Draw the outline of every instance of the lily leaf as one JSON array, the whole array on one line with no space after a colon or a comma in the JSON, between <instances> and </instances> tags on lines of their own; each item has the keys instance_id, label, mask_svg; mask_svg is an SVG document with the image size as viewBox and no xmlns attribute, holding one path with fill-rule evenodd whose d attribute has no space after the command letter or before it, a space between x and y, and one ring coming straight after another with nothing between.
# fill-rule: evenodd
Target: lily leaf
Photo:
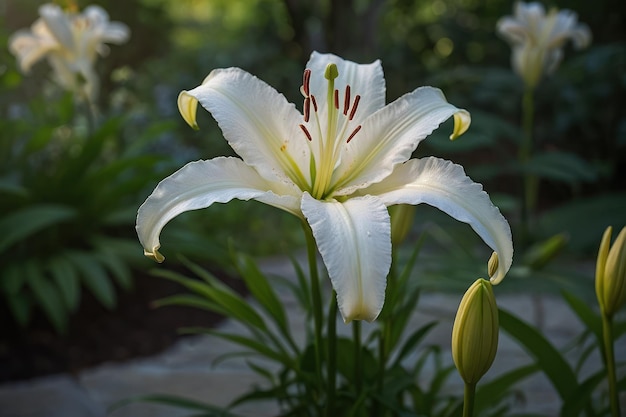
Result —
<instances>
[{"instance_id":1,"label":"lily leaf","mask_svg":"<svg viewBox=\"0 0 626 417\"><path fill-rule=\"evenodd\" d=\"M46 228L63 222L75 216L77 211L69 207L58 205L44 205L43 204L22 209L6 215L0 222L0 253L16 243Z\"/></svg>"},{"instance_id":2,"label":"lily leaf","mask_svg":"<svg viewBox=\"0 0 626 417\"><path fill-rule=\"evenodd\" d=\"M153 395L141 395L125 399L112 405L108 410L109 414L127 405L142 402L156 403L165 405L206 412L206 416L223 417L241 417L223 408L204 403L194 400L178 396L162 394L155 394Z\"/></svg>"},{"instance_id":3,"label":"lily leaf","mask_svg":"<svg viewBox=\"0 0 626 417\"><path fill-rule=\"evenodd\" d=\"M558 393L562 400L569 399L577 387L577 377L570 366L556 349L538 330L524 322L505 310L499 309L499 320L501 328L517 341L529 354L535 358L537 364L542 370L551 382Z\"/></svg>"},{"instance_id":4,"label":"lily leaf","mask_svg":"<svg viewBox=\"0 0 626 417\"><path fill-rule=\"evenodd\" d=\"M577 155L573 153L557 151L538 153L534 155L528 163L523 167L526 173L533 174L547 179L575 184L581 182L592 182L597 180L597 174L595 168L593 167L583 159Z\"/></svg>"},{"instance_id":5,"label":"lily leaf","mask_svg":"<svg viewBox=\"0 0 626 417\"><path fill-rule=\"evenodd\" d=\"M49 280L44 274L39 265L33 262L29 262L24 265L24 272L27 281L39 306L41 306L47 317L59 333L64 333L67 327L68 313L64 305L62 297L58 290Z\"/></svg>"},{"instance_id":6,"label":"lily leaf","mask_svg":"<svg viewBox=\"0 0 626 417\"><path fill-rule=\"evenodd\" d=\"M67 258L72 262L80 273L80 276L84 284L103 306L109 309L114 309L116 302L116 297L114 288L104 268L96 258L86 253L75 251L71 251L66 253Z\"/></svg>"},{"instance_id":7,"label":"lily leaf","mask_svg":"<svg viewBox=\"0 0 626 417\"><path fill-rule=\"evenodd\" d=\"M67 309L71 312L75 310L78 306L80 298L80 285L77 271L74 265L64 258L57 256L50 260L48 264L48 269L62 296Z\"/></svg>"}]
</instances>

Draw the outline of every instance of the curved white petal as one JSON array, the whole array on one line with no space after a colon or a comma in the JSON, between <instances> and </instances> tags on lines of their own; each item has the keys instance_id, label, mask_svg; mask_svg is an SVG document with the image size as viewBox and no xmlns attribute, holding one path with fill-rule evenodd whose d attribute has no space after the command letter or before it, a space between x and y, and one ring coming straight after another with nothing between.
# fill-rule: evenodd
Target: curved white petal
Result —
<instances>
[{"instance_id":1,"label":"curved white petal","mask_svg":"<svg viewBox=\"0 0 626 417\"><path fill-rule=\"evenodd\" d=\"M181 112L186 121L195 121L195 113L192 118L193 102L188 96L199 101L202 106L211 113L218 123L226 139L234 150L248 165L252 166L265 178L271 181L292 181L303 189L310 183L309 174L310 150L308 140L298 125L302 120L302 116L286 98L260 79L238 68L213 70L200 86L182 93L184 111Z\"/></svg>"},{"instance_id":2,"label":"curved white petal","mask_svg":"<svg viewBox=\"0 0 626 417\"><path fill-rule=\"evenodd\" d=\"M130 36L130 30L126 24L119 22L108 22L104 28L100 36L102 42L114 43L118 44L126 42Z\"/></svg>"},{"instance_id":3,"label":"curved white petal","mask_svg":"<svg viewBox=\"0 0 626 417\"><path fill-rule=\"evenodd\" d=\"M359 193L377 195L386 205L403 204L416 204L425 203L441 210L457 220L468 223L487 245L497 253L499 261L496 273L490 279L495 285L502 280L512 264L513 251L511 231L508 223L497 208L492 203L480 184L472 182L461 166L441 159L431 157L422 159L413 159L397 167L393 174L380 183L371 186Z\"/></svg>"},{"instance_id":4,"label":"curved white petal","mask_svg":"<svg viewBox=\"0 0 626 417\"><path fill-rule=\"evenodd\" d=\"M21 71L27 73L36 62L40 60L52 51L58 47L58 43L52 39L48 38L42 38L35 36L26 30L19 30L10 37L8 43L9 49L17 58Z\"/></svg>"},{"instance_id":5,"label":"curved white petal","mask_svg":"<svg viewBox=\"0 0 626 417\"><path fill-rule=\"evenodd\" d=\"M71 27L71 23L69 18L58 5L47 3L39 7L39 13L41 17L46 24L50 32L61 45L70 50L71 50L75 47L74 38Z\"/></svg>"},{"instance_id":6,"label":"curved white petal","mask_svg":"<svg viewBox=\"0 0 626 417\"><path fill-rule=\"evenodd\" d=\"M336 190L334 195L348 195L359 189L381 180L391 173L395 165L407 161L419 143L448 118L455 115L455 127L452 139L466 131L471 121L469 113L465 110L459 109L447 102L441 90L430 87L421 87L405 95L382 109L364 121L362 128L352 140L344 145L341 164L336 170L333 177L333 183Z\"/></svg>"},{"instance_id":7,"label":"curved white petal","mask_svg":"<svg viewBox=\"0 0 626 417\"><path fill-rule=\"evenodd\" d=\"M509 16L505 16L499 20L496 25L497 32L501 34L504 38L506 40L514 44L519 44L523 43L527 41L529 37L528 30L527 26L526 26L517 20Z\"/></svg>"},{"instance_id":8,"label":"curved white petal","mask_svg":"<svg viewBox=\"0 0 626 417\"><path fill-rule=\"evenodd\" d=\"M373 321L381 311L385 296L386 279L391 263L390 217L384 204L377 197L367 196L350 199L342 203L335 201L320 201L314 199L306 192L302 199L302 211L309 223L337 295L337 300L340 311L346 323L355 320Z\"/></svg>"},{"instance_id":9,"label":"curved white petal","mask_svg":"<svg viewBox=\"0 0 626 417\"><path fill-rule=\"evenodd\" d=\"M314 51L311 55L306 67L311 70L311 79L310 84L311 94L315 95L320 109L320 115L325 121L326 113L327 81L324 77L325 69L329 63L334 63L337 67L339 76L335 80L335 87L340 93L340 102L343 107L346 85L350 85L350 98L352 103L356 94L360 95L360 100L353 120L357 123L384 107L386 90L384 76L381 62L377 60L369 64L359 64L345 60L333 54L322 54Z\"/></svg>"},{"instance_id":10,"label":"curved white petal","mask_svg":"<svg viewBox=\"0 0 626 417\"><path fill-rule=\"evenodd\" d=\"M221 157L210 160L191 162L170 176L161 181L152 193L138 210L136 228L139 239L145 250L145 254L160 262L165 258L158 252L160 246L159 237L161 230L169 220L184 212L208 207L214 203L225 203L233 199L247 200L254 199L279 208L300 216L300 197L291 190L281 185L267 182L258 175L255 170L237 158L227 158Z\"/></svg>"}]
</instances>

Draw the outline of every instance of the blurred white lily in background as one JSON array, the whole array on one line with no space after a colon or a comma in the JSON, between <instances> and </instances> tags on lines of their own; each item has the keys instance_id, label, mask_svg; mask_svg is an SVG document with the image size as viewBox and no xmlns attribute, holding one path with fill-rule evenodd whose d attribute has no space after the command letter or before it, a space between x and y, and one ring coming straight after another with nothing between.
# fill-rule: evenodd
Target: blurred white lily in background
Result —
<instances>
[{"instance_id":1,"label":"blurred white lily in background","mask_svg":"<svg viewBox=\"0 0 626 417\"><path fill-rule=\"evenodd\" d=\"M146 255L161 261L159 234L167 222L181 213L236 199L245 200L253 199L285 210L308 222L336 293L339 308L345 321L362 319L370 321L377 317L384 303L386 279L391 263L391 227L388 205L427 203L470 225L498 255L500 262L491 279L495 284L504 277L511 265L513 252L510 226L479 183L472 182L461 166L436 158L410 159L418 144L444 121L453 116L455 124L452 139L466 131L470 123L469 113L448 103L440 89L421 87L385 106L385 82L380 60L366 66L346 61L334 55L313 52L306 68L301 91L304 96L303 115L280 93L254 76L238 68L213 70L200 86L179 96L179 110L186 121L196 129L196 112L198 101L214 116L230 145L241 158L224 157L192 162L162 181L139 209L136 228Z\"/></svg>"},{"instance_id":2,"label":"blurred white lily in background","mask_svg":"<svg viewBox=\"0 0 626 417\"><path fill-rule=\"evenodd\" d=\"M127 26L119 22L110 22L108 13L99 6L89 6L81 13L66 12L54 4L44 4L39 9L40 18L35 21L30 29L22 29L13 34L9 40L9 49L17 58L22 71L27 74L34 64L45 57L53 69L54 79L64 88L73 92L80 98L93 103L97 97L99 88L99 79L94 66L97 56L108 54L108 47L105 43L119 44L128 40L130 32Z\"/></svg>"},{"instance_id":3,"label":"blurred white lily in background","mask_svg":"<svg viewBox=\"0 0 626 417\"><path fill-rule=\"evenodd\" d=\"M591 33L587 25L578 22L576 13L568 9L559 10L552 7L547 14L542 4L535 2L530 3L518 2L514 8L514 16L506 16L500 19L497 24L497 31L512 45L512 65L515 71L524 81L527 87L532 88L536 87L543 74L549 74L555 71L563 56L563 48L567 41L571 39L575 48L580 49L587 47L591 41Z\"/></svg>"}]
</instances>

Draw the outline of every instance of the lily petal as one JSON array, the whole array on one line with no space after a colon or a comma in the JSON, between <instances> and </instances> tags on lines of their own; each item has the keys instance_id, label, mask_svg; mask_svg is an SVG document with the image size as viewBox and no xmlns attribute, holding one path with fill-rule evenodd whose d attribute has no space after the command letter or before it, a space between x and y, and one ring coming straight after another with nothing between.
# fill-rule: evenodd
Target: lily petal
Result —
<instances>
[{"instance_id":1,"label":"lily petal","mask_svg":"<svg viewBox=\"0 0 626 417\"><path fill-rule=\"evenodd\" d=\"M162 263L164 258L158 251L160 245L159 236L162 229L172 218L184 212L208 207L214 203L225 203L234 199L246 200L254 199L300 216L299 198L287 187L281 184L273 184L266 181L258 175L256 171L237 158L220 157L211 160L191 162L159 183L153 192L138 210L136 230L146 255Z\"/></svg>"},{"instance_id":2,"label":"lily petal","mask_svg":"<svg viewBox=\"0 0 626 417\"><path fill-rule=\"evenodd\" d=\"M480 184L473 182L465 173L461 166L438 158L430 157L421 159L413 159L395 169L393 173L382 182L371 186L359 193L377 195L386 205L426 203L441 210L461 222L468 223L484 242L498 254L498 268L490 280L495 284L499 283L504 277L512 264L513 250L510 226L497 207L494 206Z\"/></svg>"},{"instance_id":3,"label":"lily petal","mask_svg":"<svg viewBox=\"0 0 626 417\"><path fill-rule=\"evenodd\" d=\"M383 306L385 295L386 279L391 263L390 217L384 203L374 196L352 198L342 203L335 201L318 201L305 192L302 199L302 211L309 223L321 255L327 268L333 287L337 294L338 306L345 322L360 319L371 321L377 317Z\"/></svg>"},{"instance_id":4,"label":"lily petal","mask_svg":"<svg viewBox=\"0 0 626 417\"><path fill-rule=\"evenodd\" d=\"M504 17L499 19L496 25L497 30L505 39L513 44L521 44L528 41L529 35L527 26L521 23L516 19L509 16Z\"/></svg>"},{"instance_id":5,"label":"lily petal","mask_svg":"<svg viewBox=\"0 0 626 417\"><path fill-rule=\"evenodd\" d=\"M339 76L335 81L335 87L343 96L347 85L350 85L352 101L356 94L360 95L360 100L353 120L357 124L369 116L385 106L385 96L386 92L385 81L381 61L377 60L369 64L359 64L345 60L333 54L321 54L314 51L311 55L306 67L312 71L310 83L311 94L317 97L317 102L320 107L320 114L322 118L326 118L327 81L323 75L328 64L333 63L337 66Z\"/></svg>"},{"instance_id":6,"label":"lily petal","mask_svg":"<svg viewBox=\"0 0 626 417\"><path fill-rule=\"evenodd\" d=\"M390 174L395 166L408 160L420 142L429 135L443 122L454 115L455 127L451 140L466 131L472 121L467 110L460 109L447 102L440 89L429 87L421 87L405 95L382 109L364 121L362 128L354 139L344 145L341 164L335 172L333 181L337 189L334 195L348 195L359 189L380 181Z\"/></svg>"},{"instance_id":7,"label":"lily petal","mask_svg":"<svg viewBox=\"0 0 626 417\"><path fill-rule=\"evenodd\" d=\"M74 41L74 37L72 33L70 20L68 17L58 5L48 3L43 5L39 9L39 13L41 17L46 24L50 32L61 45L72 51L75 46Z\"/></svg>"},{"instance_id":8,"label":"lily petal","mask_svg":"<svg viewBox=\"0 0 626 417\"><path fill-rule=\"evenodd\" d=\"M58 43L51 38L42 38L32 35L28 30L19 30L10 37L8 43L10 51L17 57L19 64L21 70L25 73L29 72L32 66L52 51L58 48Z\"/></svg>"},{"instance_id":9,"label":"lily petal","mask_svg":"<svg viewBox=\"0 0 626 417\"><path fill-rule=\"evenodd\" d=\"M299 128L298 124L302 117L293 104L289 103L284 96L267 84L256 77L238 68L213 70L200 86L183 93L179 101L179 107L184 118L193 126L195 121L194 106L192 98L199 101L203 107L211 113L218 123L225 137L233 149L249 165L255 168L261 176L271 181L295 182L304 190L309 182L309 170L300 168L309 166L310 158L310 148L307 138Z\"/></svg>"}]
</instances>

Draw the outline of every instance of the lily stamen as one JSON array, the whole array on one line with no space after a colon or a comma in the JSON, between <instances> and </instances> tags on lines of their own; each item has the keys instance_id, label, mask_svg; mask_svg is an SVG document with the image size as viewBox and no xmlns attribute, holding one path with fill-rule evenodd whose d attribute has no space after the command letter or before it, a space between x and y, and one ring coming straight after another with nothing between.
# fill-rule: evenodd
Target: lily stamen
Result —
<instances>
[{"instance_id":1,"label":"lily stamen","mask_svg":"<svg viewBox=\"0 0 626 417\"><path fill-rule=\"evenodd\" d=\"M312 141L312 137L307 128L303 124L299 124L299 126L304 133L307 138L310 142Z\"/></svg>"},{"instance_id":2,"label":"lily stamen","mask_svg":"<svg viewBox=\"0 0 626 417\"><path fill-rule=\"evenodd\" d=\"M347 140L346 143L349 143L352 139L361 129L361 125L360 125L355 128L355 129L350 135Z\"/></svg>"},{"instance_id":3,"label":"lily stamen","mask_svg":"<svg viewBox=\"0 0 626 417\"><path fill-rule=\"evenodd\" d=\"M304 101L304 121L307 122L309 121L310 113L310 105L311 101L310 97L306 97Z\"/></svg>"},{"instance_id":4,"label":"lily stamen","mask_svg":"<svg viewBox=\"0 0 626 417\"><path fill-rule=\"evenodd\" d=\"M310 82L311 70L306 68L303 74L303 94L307 99L310 95Z\"/></svg>"},{"instance_id":5,"label":"lily stamen","mask_svg":"<svg viewBox=\"0 0 626 417\"><path fill-rule=\"evenodd\" d=\"M346 116L350 107L350 85L346 85L344 103L344 108L343 112L344 116Z\"/></svg>"},{"instance_id":6,"label":"lily stamen","mask_svg":"<svg viewBox=\"0 0 626 417\"><path fill-rule=\"evenodd\" d=\"M348 119L351 121L354 117L356 113L361 96L359 95L358 94L355 98L352 109L351 111Z\"/></svg>"}]
</instances>

